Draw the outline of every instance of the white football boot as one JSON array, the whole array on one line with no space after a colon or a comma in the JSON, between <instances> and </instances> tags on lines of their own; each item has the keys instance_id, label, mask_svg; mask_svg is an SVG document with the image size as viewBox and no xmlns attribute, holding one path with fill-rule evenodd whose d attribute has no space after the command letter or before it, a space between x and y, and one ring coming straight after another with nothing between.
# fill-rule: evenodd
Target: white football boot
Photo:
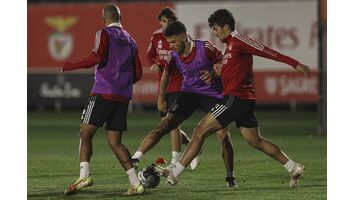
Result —
<instances>
[{"instance_id":1,"label":"white football boot","mask_svg":"<svg viewBox=\"0 0 355 200\"><path fill-rule=\"evenodd\" d=\"M304 166L300 164L296 164L295 168L290 172L290 176L291 178L290 183L290 187L296 187L297 184L300 178L304 172L305 168Z\"/></svg>"}]
</instances>

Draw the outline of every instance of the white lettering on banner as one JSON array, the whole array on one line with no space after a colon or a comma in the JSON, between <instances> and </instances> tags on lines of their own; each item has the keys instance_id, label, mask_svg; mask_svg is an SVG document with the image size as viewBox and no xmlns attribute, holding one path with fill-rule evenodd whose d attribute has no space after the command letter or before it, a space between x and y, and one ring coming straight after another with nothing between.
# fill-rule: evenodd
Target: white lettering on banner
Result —
<instances>
[{"instance_id":1,"label":"white lettering on banner","mask_svg":"<svg viewBox=\"0 0 355 200\"><path fill-rule=\"evenodd\" d=\"M265 89L269 95L274 95L276 94L278 89L277 82L277 78L273 77L267 77L265 80L265 85L264 83Z\"/></svg>"},{"instance_id":2,"label":"white lettering on banner","mask_svg":"<svg viewBox=\"0 0 355 200\"><path fill-rule=\"evenodd\" d=\"M278 77L269 77L265 78L264 83L264 87L267 94L272 96L277 95L281 96L296 95L317 95L318 93L317 76L311 77L308 79L304 77L295 77L285 76L282 76Z\"/></svg>"},{"instance_id":3,"label":"white lettering on banner","mask_svg":"<svg viewBox=\"0 0 355 200\"><path fill-rule=\"evenodd\" d=\"M271 48L275 48L279 50L284 50L288 49L290 50L299 48L300 43L299 42L299 35L298 28L295 26L281 26L269 25L264 27L260 26L256 26L250 27L252 26L244 27L241 22L237 23L238 31L243 34Z\"/></svg>"},{"instance_id":4,"label":"white lettering on banner","mask_svg":"<svg viewBox=\"0 0 355 200\"><path fill-rule=\"evenodd\" d=\"M40 85L40 90L39 92L41 97L46 98L81 98L81 92L80 88L74 88L72 87L70 82L65 82L62 86L58 84L54 84L52 87L48 82L45 82Z\"/></svg>"},{"instance_id":5,"label":"white lettering on banner","mask_svg":"<svg viewBox=\"0 0 355 200\"><path fill-rule=\"evenodd\" d=\"M187 2L177 2L175 7L178 16L190 32L190 34L198 39L210 40L221 50L227 48L213 33L208 26L207 20L210 14L220 8L226 8L230 10L236 19L236 30L240 33L254 40L283 54L305 63L310 66L312 71L316 71L318 66L318 50L317 52L318 41L317 26L314 24L317 20L317 0L311 0L309 1L296 1L292 3L280 1L224 1L199 3ZM285 71L285 64L271 60L254 56L254 71ZM245 39L245 42L262 50L262 46L257 45L253 42ZM202 10L205 12L196 12L196 10ZM303 14L298 14L301 9Z\"/></svg>"},{"instance_id":6,"label":"white lettering on banner","mask_svg":"<svg viewBox=\"0 0 355 200\"><path fill-rule=\"evenodd\" d=\"M279 80L280 88L281 88L280 93L281 96L285 96L294 94L295 95L307 94L312 95L317 95L317 82L316 77L310 77L307 81L307 78L303 77L298 77L292 78L285 76L281 76Z\"/></svg>"}]
</instances>

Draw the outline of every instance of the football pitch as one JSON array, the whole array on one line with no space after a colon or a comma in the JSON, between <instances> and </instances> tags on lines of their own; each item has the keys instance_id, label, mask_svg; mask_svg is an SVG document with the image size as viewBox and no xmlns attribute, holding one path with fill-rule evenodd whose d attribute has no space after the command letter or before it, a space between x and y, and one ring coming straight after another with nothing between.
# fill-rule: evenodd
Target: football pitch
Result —
<instances>
[{"instance_id":1,"label":"football pitch","mask_svg":"<svg viewBox=\"0 0 355 200\"><path fill-rule=\"evenodd\" d=\"M317 119L315 112L303 111L292 113L285 111L257 111L256 115L260 123L263 136L275 142L287 154L295 161L302 163L307 168L297 188L289 188L289 176L286 170L276 161L249 146L239 133L234 124L229 125L235 149L234 165L239 188L226 188L224 164L220 154L220 147L216 135L212 135L206 139L199 169L193 171L187 168L175 187L166 185L163 177L157 188L147 189L145 194L140 196L126 197L122 195L128 187L128 178L107 143L104 130L100 129L96 134L93 141L93 156L91 160L91 173L95 186L82 190L79 194L67 197L63 195L63 191L76 180L79 174L78 145L78 134L81 111L53 113L45 113L29 112L28 116L27 157L28 161L27 172L27 199L159 199L163 200L182 199L227 199L255 200L260 199L293 199L297 200L327 199L327 170L326 137L316 135ZM123 142L129 150L133 154L147 133L159 123L158 113L154 112L143 113L139 112L134 112L128 115L128 132L124 133ZM170 162L171 153L169 135L163 137L159 144L145 155L140 163L139 169L153 163L156 158L161 156ZM202 113L196 113L182 124L182 128L191 138L192 130L203 115Z\"/></svg>"}]
</instances>

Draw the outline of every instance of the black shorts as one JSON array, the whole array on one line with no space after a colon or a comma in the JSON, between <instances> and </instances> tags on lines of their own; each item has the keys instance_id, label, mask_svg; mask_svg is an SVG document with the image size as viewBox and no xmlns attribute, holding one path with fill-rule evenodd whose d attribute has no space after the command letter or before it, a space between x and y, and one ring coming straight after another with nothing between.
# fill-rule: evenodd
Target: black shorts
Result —
<instances>
[{"instance_id":1,"label":"black shorts","mask_svg":"<svg viewBox=\"0 0 355 200\"><path fill-rule=\"evenodd\" d=\"M199 94L195 93L180 92L175 101L168 111L168 112L172 113L177 116L182 117L186 119L190 117L197 108L199 108L206 113L208 113L214 106L222 101L223 100L215 97L213 97Z\"/></svg>"},{"instance_id":2,"label":"black shorts","mask_svg":"<svg viewBox=\"0 0 355 200\"><path fill-rule=\"evenodd\" d=\"M173 104L175 100L179 94L181 92L174 92L170 93L166 93L165 98L165 100L167 104L167 110L169 110L169 109ZM164 117L168 114L165 112L160 112L159 110L160 116L162 118Z\"/></svg>"},{"instance_id":3,"label":"black shorts","mask_svg":"<svg viewBox=\"0 0 355 200\"><path fill-rule=\"evenodd\" d=\"M254 114L255 104L255 100L240 99L239 97L231 95L227 95L229 96L224 96L223 102L220 104L216 104L214 108L211 109L211 113L221 125L223 128L226 127L233 121L235 122L237 127L253 128L258 126L258 122Z\"/></svg>"},{"instance_id":4,"label":"black shorts","mask_svg":"<svg viewBox=\"0 0 355 200\"><path fill-rule=\"evenodd\" d=\"M128 103L121 103L121 102L105 100L101 95L97 95L93 96L90 96L87 104L84 109L82 113L81 119L81 123L85 124L89 124L97 127L101 127L105 121L106 122L105 127L106 130L118 131L122 132L127 130L127 119Z\"/></svg>"}]
</instances>

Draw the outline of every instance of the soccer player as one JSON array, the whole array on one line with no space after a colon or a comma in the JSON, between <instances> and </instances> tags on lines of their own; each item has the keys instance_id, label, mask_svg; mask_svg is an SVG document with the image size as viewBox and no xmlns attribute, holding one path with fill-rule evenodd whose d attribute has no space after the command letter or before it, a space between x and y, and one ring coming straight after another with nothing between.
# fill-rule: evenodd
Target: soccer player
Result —
<instances>
[{"instance_id":1,"label":"soccer player","mask_svg":"<svg viewBox=\"0 0 355 200\"><path fill-rule=\"evenodd\" d=\"M142 75L142 66L140 60L136 43L127 31L123 29L120 22L121 16L119 8L114 5L106 5L103 10L102 15L106 28L98 30L96 33L95 45L90 56L83 60L75 63L66 62L62 69L63 72L68 71L96 66L95 81L87 104L82 113L80 129L79 135L80 137L79 151L80 155L80 175L77 181L66 190L64 191L65 195L76 194L79 190L93 185L93 181L90 175L90 159L92 155L92 140L96 130L106 122L105 127L107 131L107 141L122 166L125 170L129 178L130 186L125 195L129 195L140 194L144 192L144 188L138 179L135 169L132 164L130 152L121 142L123 132L127 130L127 113L129 101L132 98L133 84L140 80Z\"/></svg>"},{"instance_id":2,"label":"soccer player","mask_svg":"<svg viewBox=\"0 0 355 200\"><path fill-rule=\"evenodd\" d=\"M181 90L171 107L169 108L167 116L163 119L158 127L149 132L141 144L138 150L133 157L138 159L142 158L143 154L156 145L163 136L180 125L185 120L189 118L198 107L206 113L217 103L221 102L222 98L222 85L220 77L212 77L213 65L222 60L222 53L210 42L190 39L187 34L185 25L181 21L176 21L169 24L164 33L173 51L167 61L167 64L163 73L161 81L158 99L158 107L162 112L167 110L165 95L169 79L176 69L183 75ZM217 132L222 150L222 154L227 172L226 181L228 187L237 187L237 183L234 175L233 166L233 147L227 127Z\"/></svg>"},{"instance_id":3,"label":"soccer player","mask_svg":"<svg viewBox=\"0 0 355 200\"><path fill-rule=\"evenodd\" d=\"M151 41L148 48L147 55L147 59L151 66L151 71L158 72L159 78L158 90L160 86L160 82L166 61L166 60L172 51L164 35L164 32L168 24L178 20L176 13L171 7L167 7L162 9L159 13L157 17L161 26L161 28L154 32L152 36ZM181 144L187 144L190 140L184 131L183 131L178 127L170 132L170 136L172 155L171 163L172 165L179 161L181 157ZM180 91L181 83L183 79L182 75L176 70L171 74L171 77L169 83L166 89L165 101L167 102L167 107L170 107ZM192 170L196 169L199 165L199 153L192 161L190 165ZM162 120L168 113L160 111L160 116ZM135 165L138 165L139 159L132 159Z\"/></svg>"},{"instance_id":4,"label":"soccer player","mask_svg":"<svg viewBox=\"0 0 355 200\"><path fill-rule=\"evenodd\" d=\"M253 59L253 55L259 56L288 64L298 71L309 77L310 71L309 67L300 63L294 59L281 54L243 35L235 30L235 21L231 12L226 9L219 9L209 16L208 22L212 30L214 35L221 39L226 45L225 51L221 68L221 74L223 85L223 92L224 98L223 103L216 105L201 121L195 129L192 139L186 148L180 161L172 168L166 168L163 173L167 178L167 182L172 185L176 184L178 178L186 167L198 152L204 142L205 138L214 132L228 126L231 122L235 122L245 140L252 146L268 155L281 163L291 175L290 187L295 187L300 177L304 171L304 166L295 162L290 159L282 152L278 146L266 138L262 137L258 122L254 114L255 102L255 92L253 82L253 72L252 67Z\"/></svg>"}]
</instances>

